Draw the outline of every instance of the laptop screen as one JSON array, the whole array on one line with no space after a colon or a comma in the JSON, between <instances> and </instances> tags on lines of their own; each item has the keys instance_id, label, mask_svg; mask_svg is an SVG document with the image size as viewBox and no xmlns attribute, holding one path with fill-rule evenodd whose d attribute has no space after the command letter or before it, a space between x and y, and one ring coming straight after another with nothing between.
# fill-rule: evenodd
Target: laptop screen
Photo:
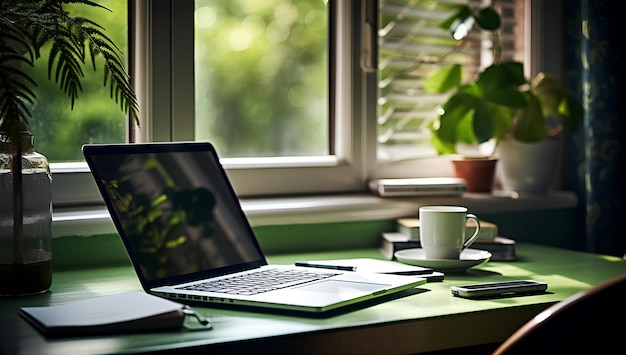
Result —
<instances>
[{"instance_id":1,"label":"laptop screen","mask_svg":"<svg viewBox=\"0 0 626 355\"><path fill-rule=\"evenodd\" d=\"M258 266L266 263L259 246L211 145L207 143L163 143L158 144L108 145L91 145L83 147L86 158L129 254L135 268L143 279L142 283L157 280L179 279L181 275L199 273L198 278L229 272L249 264Z\"/></svg>"}]
</instances>

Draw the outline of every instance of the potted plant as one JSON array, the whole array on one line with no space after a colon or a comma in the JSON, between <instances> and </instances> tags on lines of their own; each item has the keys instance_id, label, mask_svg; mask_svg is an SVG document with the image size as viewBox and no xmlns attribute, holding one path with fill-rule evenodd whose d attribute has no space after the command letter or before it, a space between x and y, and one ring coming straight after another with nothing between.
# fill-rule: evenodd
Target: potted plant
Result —
<instances>
[{"instance_id":1,"label":"potted plant","mask_svg":"<svg viewBox=\"0 0 626 355\"><path fill-rule=\"evenodd\" d=\"M48 70L50 80L54 80L70 98L72 108L82 89L83 67L89 59L95 71L96 67L95 57L103 58L104 84L109 86L111 96L132 119L138 122L138 106L136 96L124 67L124 62L116 45L106 36L102 27L90 19L72 15L64 8L68 4L108 9L94 2L86 0L44 0L38 1L4 0L0 2L0 149L0 192L3 198L3 205L0 210L0 295L18 295L45 292L51 285L52 264L50 227L51 219L51 177L45 156L35 153L28 127L31 114L30 108L37 103L33 89L37 84L28 70L41 55L42 48L49 45ZM34 208L37 214L36 219L29 215ZM39 177L35 182L31 181L34 175Z\"/></svg>"},{"instance_id":2,"label":"potted plant","mask_svg":"<svg viewBox=\"0 0 626 355\"><path fill-rule=\"evenodd\" d=\"M453 65L442 68L426 79L425 89L434 92L451 93L432 127L434 148L441 154L458 154L460 145L476 145L492 141L495 148L486 155L497 157L500 175L504 188L526 192L545 192L547 188L534 177L521 178L537 186L522 187L518 182L507 186L507 178L519 176L531 170L538 158L530 157L519 169L520 150L529 147L532 151L543 145L557 146L553 149L558 159L563 133L571 129L582 121L583 109L556 77L540 73L531 80L525 79L522 62L501 62L498 34L500 19L492 1L491 5L475 11L463 5L456 14L443 23L442 27L457 31L461 27L475 23L483 30L491 32L492 38L494 63L464 82L461 65ZM557 161L552 159L548 163L554 172ZM551 184L553 171L546 175ZM510 160L511 151L515 156ZM513 173L506 169L513 168Z\"/></svg>"}]
</instances>

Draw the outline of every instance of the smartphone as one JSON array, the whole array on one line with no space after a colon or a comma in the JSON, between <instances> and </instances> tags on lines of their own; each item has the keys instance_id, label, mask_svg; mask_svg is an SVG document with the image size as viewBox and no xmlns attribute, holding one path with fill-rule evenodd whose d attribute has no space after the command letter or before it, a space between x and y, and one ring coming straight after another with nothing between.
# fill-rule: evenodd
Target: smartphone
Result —
<instances>
[{"instance_id":1,"label":"smartphone","mask_svg":"<svg viewBox=\"0 0 626 355\"><path fill-rule=\"evenodd\" d=\"M465 298L488 298L507 297L519 295L542 293L546 290L548 286L547 283L533 280L512 280L510 281L493 282L485 283L473 284L454 286L450 287L451 293L455 296Z\"/></svg>"}]
</instances>

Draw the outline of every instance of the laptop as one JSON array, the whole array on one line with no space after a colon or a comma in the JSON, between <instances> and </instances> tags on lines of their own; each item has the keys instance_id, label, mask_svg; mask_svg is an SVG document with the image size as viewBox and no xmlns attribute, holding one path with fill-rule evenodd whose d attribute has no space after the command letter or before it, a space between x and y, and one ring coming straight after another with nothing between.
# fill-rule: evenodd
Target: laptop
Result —
<instances>
[{"instance_id":1,"label":"laptop","mask_svg":"<svg viewBox=\"0 0 626 355\"><path fill-rule=\"evenodd\" d=\"M147 293L183 302L243 306L317 314L400 292L427 283L425 278L286 265L269 265L220 162L214 146L207 142L176 142L170 143L116 144L90 144L82 146L83 153L140 282ZM294 277L285 285L256 286L267 274ZM254 290L241 290L239 286L251 287L255 283ZM294 278L303 273L304 279Z\"/></svg>"}]
</instances>

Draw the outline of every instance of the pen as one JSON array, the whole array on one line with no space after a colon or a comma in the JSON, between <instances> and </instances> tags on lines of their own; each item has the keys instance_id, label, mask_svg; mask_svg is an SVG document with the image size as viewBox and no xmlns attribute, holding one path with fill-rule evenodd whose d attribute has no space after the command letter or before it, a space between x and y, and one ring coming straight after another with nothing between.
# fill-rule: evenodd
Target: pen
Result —
<instances>
[{"instance_id":1,"label":"pen","mask_svg":"<svg viewBox=\"0 0 626 355\"><path fill-rule=\"evenodd\" d=\"M356 267L354 266L333 265L323 264L315 264L303 261L295 261L295 266L318 268L329 269L347 271L356 271Z\"/></svg>"}]
</instances>

